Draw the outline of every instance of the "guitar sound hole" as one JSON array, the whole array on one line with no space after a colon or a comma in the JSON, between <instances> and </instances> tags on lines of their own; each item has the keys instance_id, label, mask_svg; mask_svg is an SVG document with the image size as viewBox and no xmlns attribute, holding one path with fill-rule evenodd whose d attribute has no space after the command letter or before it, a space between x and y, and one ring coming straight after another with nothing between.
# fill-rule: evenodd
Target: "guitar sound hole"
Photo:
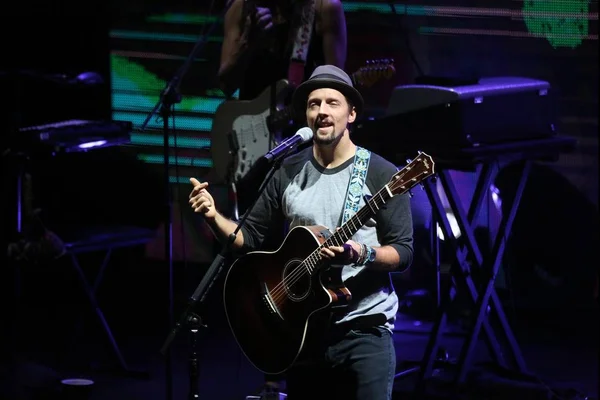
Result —
<instances>
[{"instance_id":1,"label":"guitar sound hole","mask_svg":"<svg viewBox=\"0 0 600 400\"><path fill-rule=\"evenodd\" d=\"M283 271L283 279L284 285L288 298L293 301L302 301L309 295L311 287L311 276L305 266L301 264L301 260L290 260L286 265Z\"/></svg>"}]
</instances>

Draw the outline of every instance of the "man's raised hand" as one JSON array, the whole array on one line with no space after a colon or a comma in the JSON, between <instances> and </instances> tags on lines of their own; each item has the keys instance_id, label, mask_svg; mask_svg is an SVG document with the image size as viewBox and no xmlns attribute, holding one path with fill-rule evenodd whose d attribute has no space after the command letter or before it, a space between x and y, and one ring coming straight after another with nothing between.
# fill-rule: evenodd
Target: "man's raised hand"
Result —
<instances>
[{"instance_id":1,"label":"man's raised hand","mask_svg":"<svg viewBox=\"0 0 600 400\"><path fill-rule=\"evenodd\" d=\"M206 189L208 186L208 182L201 182L194 178L190 178L190 181L193 186L193 188L189 196L189 202L194 212L198 213L203 214L205 218L215 218L217 213L213 197Z\"/></svg>"}]
</instances>

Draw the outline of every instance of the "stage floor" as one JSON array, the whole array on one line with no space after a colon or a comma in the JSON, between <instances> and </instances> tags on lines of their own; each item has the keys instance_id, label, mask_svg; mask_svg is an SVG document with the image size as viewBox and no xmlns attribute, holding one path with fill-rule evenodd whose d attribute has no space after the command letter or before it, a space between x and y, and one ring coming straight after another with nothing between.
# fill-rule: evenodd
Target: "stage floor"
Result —
<instances>
[{"instance_id":1,"label":"stage floor","mask_svg":"<svg viewBox=\"0 0 600 400\"><path fill-rule=\"evenodd\" d=\"M45 271L30 271L25 274L22 295L13 342L5 342L11 350L17 349L14 364L4 364L2 376L3 399L42 399L57 388L59 380L67 378L86 378L95 381L89 400L105 400L168 399L166 387L167 364L158 351L167 335L167 275L161 262L144 262L133 265L124 260L117 260L106 272L105 281L99 292L99 299L125 359L131 368L147 373L146 377L133 377L106 368L116 365L110 347L76 281L69 277L68 265ZM558 390L572 389L594 398L598 397L598 312L572 312L569 321L560 321L550 316L520 315L517 309L513 327L528 367L548 387ZM203 316L208 325L202 332L199 350L200 358L198 386L201 399L241 400L261 387L262 376L242 355L228 330L216 288L210 294L204 306ZM490 359L481 339L476 351L472 390L480 394L470 398L497 399L535 398L544 390L541 384L518 384L482 367ZM413 319L401 318L394 335L399 372L422 358L428 336L428 323L415 324ZM189 333L183 330L172 345L172 369L173 399L186 399L189 392ZM204 266L176 265L175 305L180 308L199 282ZM402 399L411 398L414 374L396 380L394 398ZM450 359L459 355L460 336L449 332L443 340ZM74 335L77 317L84 310L83 340ZM448 398L447 393L433 381L431 388L437 388L435 398ZM450 370L440 370L440 376L445 376Z\"/></svg>"}]
</instances>

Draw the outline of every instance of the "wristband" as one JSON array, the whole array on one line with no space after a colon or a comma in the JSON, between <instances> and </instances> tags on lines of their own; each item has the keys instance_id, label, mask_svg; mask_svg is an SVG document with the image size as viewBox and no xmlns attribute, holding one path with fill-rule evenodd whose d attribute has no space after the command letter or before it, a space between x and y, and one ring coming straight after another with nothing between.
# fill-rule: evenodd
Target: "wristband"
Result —
<instances>
[{"instance_id":1,"label":"wristband","mask_svg":"<svg viewBox=\"0 0 600 400\"><path fill-rule=\"evenodd\" d=\"M360 248L360 253L359 251L358 257L354 264L356 266L362 266L364 261L366 258L366 254L364 246L361 244L359 244Z\"/></svg>"},{"instance_id":2,"label":"wristband","mask_svg":"<svg viewBox=\"0 0 600 400\"><path fill-rule=\"evenodd\" d=\"M370 246L365 245L366 249L366 255L364 263L364 265L372 264L375 260L376 256L376 250Z\"/></svg>"}]
</instances>

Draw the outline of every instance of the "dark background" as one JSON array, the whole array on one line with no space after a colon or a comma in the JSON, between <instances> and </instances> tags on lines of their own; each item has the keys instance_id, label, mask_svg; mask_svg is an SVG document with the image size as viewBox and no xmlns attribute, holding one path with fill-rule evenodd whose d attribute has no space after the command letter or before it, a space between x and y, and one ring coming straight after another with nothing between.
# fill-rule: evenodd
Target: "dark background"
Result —
<instances>
[{"instance_id":1,"label":"dark background","mask_svg":"<svg viewBox=\"0 0 600 400\"><path fill-rule=\"evenodd\" d=\"M531 35L519 11L524 7L523 1L457 1L422 4L415 1L395 5L399 15L358 9L359 5L378 5L382 11L390 10L387 3L345 2L349 45L347 70L353 71L372 58L394 58L397 74L391 79L363 92L371 114L380 115L394 86L411 83L421 74L452 77L523 76L549 81L558 107L557 123L561 133L578 139L577 151L560 157L557 162L537 165L525 194L507 254L503 288L517 316L528 312L567 330L586 330L589 317L579 318L579 310L589 310L597 300L598 232L598 73L597 2L561 2L575 7L580 4L588 15L588 37L575 47L559 46L542 36ZM13 10L3 12L2 36L5 47L0 63L0 79L4 95L0 125L3 153L3 244L22 238L15 234L15 160L9 150L17 128L75 118L108 120L121 111L111 100L115 94L151 99L127 115L147 116L160 90L183 62L206 23L186 23L195 17L222 12L223 2L185 1L69 2L17 2ZM64 239L83 229L94 226L135 225L156 231L155 241L116 253L105 277L102 301L120 342L136 341L147 334L156 336L154 352L168 325L168 279L162 241L163 202L162 165L142 161L139 155L161 155L161 146L137 141L128 146L53 157L43 155L27 161L33 207L39 207L46 227ZM9 319L21 353L55 370L61 370L61 354L70 348L75 316L89 309L67 259L40 263L4 269L2 280ZM171 186L174 195L175 309L179 311L218 249L205 227L187 212L185 201L188 191L187 176L208 177L210 167L170 166L169 175L183 184ZM216 79L221 31L220 23L185 78L181 89L184 97L221 102ZM412 280L400 279L399 290L433 286L426 239L415 242L422 256L413 267ZM105 78L105 84L95 87L65 85L46 79L60 75L71 78L84 71L95 71ZM429 212L422 196L413 198L416 233L427 235ZM225 326L216 288L205 310L207 318L220 328ZM461 194L468 199L474 186L474 174L455 172ZM182 147L178 154L210 161L210 152ZM508 167L498 182L509 193L514 180ZM188 16L179 23L151 20L169 13ZM213 112L206 110L181 112L181 116L210 119ZM102 254L91 254L85 268L93 276ZM206 130L187 129L183 134L200 140L210 137ZM570 22L568 17L548 22L555 33ZM487 221L497 219L499 212L488 199ZM531 2L531 6L546 3L548 11L561 11L560 2ZM133 82L141 75L136 88L119 86L125 78ZM3 340L3 349L14 350L13 341ZM13 294L18 286L22 289L19 302ZM153 129L147 134L160 137L161 132ZM91 332L98 329L90 316ZM216 187L217 194L225 200L226 195ZM14 284L16 276L21 278L21 285ZM119 85L112 79L119 73ZM122 33L135 32L138 38Z\"/></svg>"}]
</instances>

